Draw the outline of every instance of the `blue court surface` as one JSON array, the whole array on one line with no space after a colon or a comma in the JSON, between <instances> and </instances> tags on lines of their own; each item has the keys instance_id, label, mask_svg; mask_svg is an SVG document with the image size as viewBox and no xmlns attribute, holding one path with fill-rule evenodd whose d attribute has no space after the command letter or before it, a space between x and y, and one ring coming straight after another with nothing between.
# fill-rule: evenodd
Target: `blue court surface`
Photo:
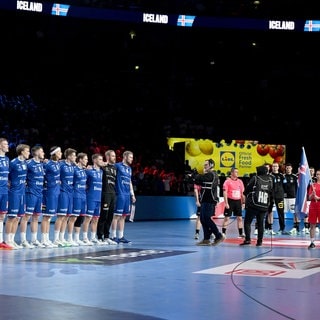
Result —
<instances>
[{"instance_id":1,"label":"blue court surface","mask_svg":"<svg viewBox=\"0 0 320 320\"><path fill-rule=\"evenodd\" d=\"M255 237L252 229L252 244L248 246L238 246L243 240L239 238L235 220L232 220L227 230L227 239L218 246L197 246L194 237L195 219L178 220L126 222L125 237L131 240L130 244L83 247L0 250L1 268L0 302L1 319L38 320L75 319L79 320L134 319L200 320L211 319L227 320L270 319L316 319L320 313L320 240L316 239L316 249L309 250L309 235L266 235L262 247L255 247ZM288 218L286 230L291 230L293 221ZM215 219L221 231L222 218ZM277 232L277 219L273 228ZM53 225L52 224L50 238L53 234ZM15 240L19 242L18 232Z\"/></svg>"}]
</instances>

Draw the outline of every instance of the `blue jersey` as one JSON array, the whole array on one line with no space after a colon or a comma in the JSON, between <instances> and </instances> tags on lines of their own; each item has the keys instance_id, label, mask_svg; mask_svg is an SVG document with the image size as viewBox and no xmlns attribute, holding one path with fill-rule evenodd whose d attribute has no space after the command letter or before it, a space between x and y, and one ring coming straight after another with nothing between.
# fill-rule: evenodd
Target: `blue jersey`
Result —
<instances>
[{"instance_id":1,"label":"blue jersey","mask_svg":"<svg viewBox=\"0 0 320 320\"><path fill-rule=\"evenodd\" d=\"M80 198L85 199L86 197L86 190L87 176L86 169L82 168L78 167L80 166L75 166L74 169L73 191L73 197L76 198Z\"/></svg>"},{"instance_id":2,"label":"blue jersey","mask_svg":"<svg viewBox=\"0 0 320 320\"><path fill-rule=\"evenodd\" d=\"M102 185L102 181L103 171L102 169L98 169L92 168L93 169L88 169L86 170L87 176L87 199L89 199L92 201L101 201Z\"/></svg>"},{"instance_id":3,"label":"blue jersey","mask_svg":"<svg viewBox=\"0 0 320 320\"><path fill-rule=\"evenodd\" d=\"M27 164L26 160L21 160L17 157L10 161L9 166L9 174L8 178L10 182L9 192L16 193L14 194L20 195L24 195L25 193L26 182L27 170Z\"/></svg>"},{"instance_id":4,"label":"blue jersey","mask_svg":"<svg viewBox=\"0 0 320 320\"><path fill-rule=\"evenodd\" d=\"M60 163L57 161L49 160L48 162L44 163L43 168L44 168L45 178L45 189L49 191L50 189L50 192L53 188L55 190L60 191Z\"/></svg>"},{"instance_id":5,"label":"blue jersey","mask_svg":"<svg viewBox=\"0 0 320 320\"><path fill-rule=\"evenodd\" d=\"M47 162L45 162L43 166L45 175L43 194L44 195L43 200L44 207L43 210L43 214L49 216L55 216L58 204L58 199L60 192L60 164L58 161L50 160Z\"/></svg>"},{"instance_id":6,"label":"blue jersey","mask_svg":"<svg viewBox=\"0 0 320 320\"><path fill-rule=\"evenodd\" d=\"M27 175L26 182L27 180L26 188L26 192L29 193L33 194L37 196L42 196L43 191L44 179L44 174L43 163L34 159L31 159L27 160Z\"/></svg>"},{"instance_id":7,"label":"blue jersey","mask_svg":"<svg viewBox=\"0 0 320 320\"><path fill-rule=\"evenodd\" d=\"M10 161L9 158L6 156L0 156L0 194L8 194L8 184L9 166Z\"/></svg>"},{"instance_id":8,"label":"blue jersey","mask_svg":"<svg viewBox=\"0 0 320 320\"><path fill-rule=\"evenodd\" d=\"M75 165L69 163L64 160L60 161L60 177L61 183L60 190L67 193L73 193L73 187L74 173Z\"/></svg>"},{"instance_id":9,"label":"blue jersey","mask_svg":"<svg viewBox=\"0 0 320 320\"><path fill-rule=\"evenodd\" d=\"M121 162L119 162L115 164L117 170L116 179L116 191L117 195L130 195L130 188L132 172L132 168L129 166L125 165Z\"/></svg>"}]
</instances>

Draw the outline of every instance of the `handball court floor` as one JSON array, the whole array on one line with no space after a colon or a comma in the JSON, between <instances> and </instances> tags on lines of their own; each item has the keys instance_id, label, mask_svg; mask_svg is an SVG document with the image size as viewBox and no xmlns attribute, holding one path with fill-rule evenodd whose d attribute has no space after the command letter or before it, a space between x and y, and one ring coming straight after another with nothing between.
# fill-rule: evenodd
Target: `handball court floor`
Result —
<instances>
[{"instance_id":1,"label":"handball court floor","mask_svg":"<svg viewBox=\"0 0 320 320\"><path fill-rule=\"evenodd\" d=\"M194 238L195 220L146 221L126 222L125 235L133 243L120 245L40 249L0 250L1 259L0 310L1 319L45 320L70 319L85 320L92 319L99 320L114 319L127 320L180 319L189 320L202 319L236 320L261 319L295 319L300 320L317 318L320 313L320 240L316 239L316 249L309 250L309 235L287 236L265 236L262 247L256 247L254 234L250 246L239 246L243 239L238 239L235 220L231 220L227 233L227 239L218 246L197 247ZM292 229L292 220L287 220L287 230ZM218 218L216 222L221 229L222 219ZM273 230L277 230L277 219ZM15 239L19 242L18 233Z\"/></svg>"}]
</instances>

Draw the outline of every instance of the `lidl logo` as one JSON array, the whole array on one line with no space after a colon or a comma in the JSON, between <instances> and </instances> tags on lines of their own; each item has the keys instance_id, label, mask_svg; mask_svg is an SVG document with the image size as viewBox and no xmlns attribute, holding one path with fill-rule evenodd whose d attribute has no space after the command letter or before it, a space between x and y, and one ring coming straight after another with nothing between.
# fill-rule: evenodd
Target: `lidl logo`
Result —
<instances>
[{"instance_id":1,"label":"lidl logo","mask_svg":"<svg viewBox=\"0 0 320 320\"><path fill-rule=\"evenodd\" d=\"M236 155L235 157L235 152L229 152L221 151L220 154L220 167L228 167L230 168L235 166L235 161Z\"/></svg>"}]
</instances>

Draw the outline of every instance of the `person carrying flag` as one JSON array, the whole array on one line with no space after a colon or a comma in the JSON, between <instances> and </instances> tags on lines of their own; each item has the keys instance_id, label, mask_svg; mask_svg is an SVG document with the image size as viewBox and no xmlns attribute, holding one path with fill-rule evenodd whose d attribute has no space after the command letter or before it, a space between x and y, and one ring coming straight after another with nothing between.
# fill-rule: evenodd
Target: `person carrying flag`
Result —
<instances>
[{"instance_id":1,"label":"person carrying flag","mask_svg":"<svg viewBox=\"0 0 320 320\"><path fill-rule=\"evenodd\" d=\"M310 202L311 201L307 200L307 208L306 213L302 213L303 226L302 233L309 234L310 234L310 224L308 220L308 214ZM311 166L309 168L310 176L311 176L307 189L308 191L311 186L313 182L316 182L315 172L315 168ZM316 225L316 233L320 232L319 231L317 227ZM299 173L298 176L299 178Z\"/></svg>"},{"instance_id":2,"label":"person carrying flag","mask_svg":"<svg viewBox=\"0 0 320 320\"><path fill-rule=\"evenodd\" d=\"M319 168L316 172L316 182L312 183L312 184L308 191L308 200L310 201L308 219L309 219L310 227L310 238L311 242L308 248L310 249L314 249L315 248L315 244L316 226L320 221L320 170Z\"/></svg>"}]
</instances>

